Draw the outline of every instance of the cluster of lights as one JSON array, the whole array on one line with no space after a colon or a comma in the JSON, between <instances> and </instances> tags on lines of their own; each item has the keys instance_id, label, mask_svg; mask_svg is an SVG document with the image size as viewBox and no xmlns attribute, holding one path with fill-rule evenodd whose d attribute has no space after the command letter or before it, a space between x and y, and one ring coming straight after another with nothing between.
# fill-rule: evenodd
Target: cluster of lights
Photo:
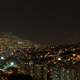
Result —
<instances>
[{"instance_id":1,"label":"cluster of lights","mask_svg":"<svg viewBox=\"0 0 80 80\"><path fill-rule=\"evenodd\" d=\"M73 54L71 53L73 55L69 55L69 53L66 53L68 54L67 57L69 58L65 58L63 57L67 55L66 54L65 52L68 52L69 49L67 48L61 48L56 51L54 51L55 48L56 50L56 47L50 47L49 48L45 50L46 49L41 50L41 49L39 50L44 51L42 53L38 52L36 48L36 50L35 57L36 55L35 59L36 61L36 57L38 61L39 59L39 61L44 58L44 60L48 59L47 63L50 63L52 60L53 64L57 64L56 65L59 63L64 65L68 63L67 62L73 63L74 65L74 61L76 63L80 61L80 54L78 53L76 53L76 49L80 50L80 48L73 48L72 47L71 52L73 52ZM35 64L32 58L34 56L32 55L35 49L31 51L30 52L28 48L25 48L27 52L24 52L24 54L27 60L28 59L33 62L31 63L30 61L30 65L31 64ZM13 38L11 38L7 36L5 37L7 38L2 38L1 41L3 40L6 45L6 40L7 42L7 46L9 42L8 43L9 40L12 41L11 44L13 43L14 45L14 40L11 39ZM9 49L13 49L10 55L11 56L13 56L17 54L16 51L17 49L13 48L13 46L11 45L7 47L11 48ZM17 46L16 47L18 48L20 45L25 46L23 43L25 42L21 40L22 41L15 39L16 40L18 44L16 44ZM5 61L7 59L3 56L1 56L0 59L1 60ZM0 48L0 52L1 52L5 49L2 48ZM15 64L12 62L9 64L13 66ZM37 56L38 53L40 53L40 56ZM28 55L28 54L25 53L32 53ZM52 48L53 48L53 50L52 52L51 49ZM22 48L24 47L19 47ZM45 52L46 50L46 54ZM38 48L38 45L37 46Z\"/></svg>"},{"instance_id":2,"label":"cluster of lights","mask_svg":"<svg viewBox=\"0 0 80 80\"><path fill-rule=\"evenodd\" d=\"M59 63L65 65L66 64L68 65L68 64L70 65L72 63L72 64L75 64L80 62L80 55L79 54L72 54L72 56L68 56L68 58L63 58L63 57L57 57L57 59L53 60L53 63L57 65ZM67 62L68 62L68 63ZM69 63L70 63L70 64Z\"/></svg>"},{"instance_id":3,"label":"cluster of lights","mask_svg":"<svg viewBox=\"0 0 80 80\"><path fill-rule=\"evenodd\" d=\"M36 47L33 49L31 47L32 43L28 42L28 44L25 44L25 42L21 40L22 41L20 41L16 39L12 40L14 38L10 39L6 36L8 38L2 38L0 41L0 43L1 45L3 40L4 42L2 43L4 43L4 47L5 47L7 48L3 48L2 47L3 45L0 47L0 53L4 53L4 49L5 51L7 55L8 53L6 51L7 51L11 54L6 56L1 55L0 57L0 61L4 61L3 62L5 61L9 64L6 65L5 63L5 68L7 71L7 68L12 67L17 67L18 65L19 69L23 66L24 68L25 66L25 65L33 68L34 66L36 69L35 65L36 67L36 63L40 69L41 68L40 66L42 65L52 63L50 64L59 65L55 67L57 68L57 67L65 69L65 65L67 64L72 65L79 62L80 60L80 56L79 52L80 52L80 48L73 48L72 49L66 48L61 48L61 46L58 50L54 50L57 48L55 47L50 47L45 50L45 47L44 49L39 47L40 46L38 45L33 46ZM7 59L5 58L9 58L10 56L14 56L15 57L16 61L17 60L19 60L19 59L16 59L16 58L25 58L25 59L25 61L21 62L21 59L20 59L20 64L20 65L14 63L16 62L14 62L15 60L12 61L9 60L9 62L5 60ZM51 65L48 70L48 72L53 72L53 65ZM18 54L20 55L16 56L14 55L17 55L17 51L18 49L20 50ZM45 65L45 71L47 67L48 69L48 64L46 67ZM68 52L70 49L71 53L68 53ZM20 54L22 53L25 57L24 57ZM77 53L76 50L76 49L79 51ZM6 43L7 45L7 47L5 46ZM62 66L64 66L64 67L59 67ZM8 42L9 40L10 42L10 43ZM25 46L29 45L28 46L28 47ZM38 49L39 48L39 51L37 50ZM40 63L37 62L41 61L40 62ZM22 50L24 49L25 51ZM65 53L66 51L67 53ZM34 52L34 56L33 54ZM34 57L34 61L33 59ZM22 59L23 61L24 59ZM69 72L68 70L67 72ZM59 73L58 71L57 73ZM56 76L58 76L57 74ZM55 80L57 80L56 78ZM67 78L66 80L68 80ZM15 42L16 41L18 42ZM37 49L36 49L35 48L37 48Z\"/></svg>"},{"instance_id":4,"label":"cluster of lights","mask_svg":"<svg viewBox=\"0 0 80 80\"><path fill-rule=\"evenodd\" d=\"M36 60L36 58L37 58L38 61L39 61L44 58L44 60L48 59L47 63L50 63L53 62L53 64L55 64L55 65L60 64L61 65L69 64L70 63L71 64L71 63L74 64L80 61L80 55L79 54L73 53L72 55L68 55L67 57L69 58L64 58L65 55L65 53L64 56L63 55L61 56L56 54L56 55L52 54L49 51L44 55L43 54L40 54L40 56L37 56L37 54L35 54L36 57L35 57L35 60ZM31 64L35 64L34 61L32 60L32 58L33 57L32 54L29 54L29 57L28 54L24 54L24 55L27 55L26 57L26 59L29 59L31 61L29 63L30 66ZM5 57L3 56L0 57L0 59L4 61L5 60ZM14 66L14 62L12 62L10 63L10 66ZM11 54L13 57L15 54L13 52ZM31 53L33 53L32 51ZM46 64L46 62L44 62ZM40 62L43 63L43 62ZM37 52L38 53L38 52ZM16 53L17 54L17 53ZM61 53L62 54L62 53ZM16 57L15 57L16 58ZM48 58L49 58L49 59ZM40 60L39 59L40 59ZM43 61L43 60L42 60ZM32 63L31 62L32 62ZM67 63L68 62L68 63ZM24 64L25 64L25 63Z\"/></svg>"}]
</instances>

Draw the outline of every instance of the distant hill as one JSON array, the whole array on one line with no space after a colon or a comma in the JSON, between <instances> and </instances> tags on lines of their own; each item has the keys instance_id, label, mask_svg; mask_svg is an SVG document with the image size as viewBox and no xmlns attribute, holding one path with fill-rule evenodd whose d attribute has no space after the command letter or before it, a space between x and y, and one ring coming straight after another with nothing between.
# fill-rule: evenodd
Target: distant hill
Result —
<instances>
[{"instance_id":1,"label":"distant hill","mask_svg":"<svg viewBox=\"0 0 80 80\"><path fill-rule=\"evenodd\" d=\"M22 39L18 37L11 34L1 33L0 34L0 49L12 48L16 48L14 49L19 48L23 48L32 47L32 45L33 45L31 41Z\"/></svg>"}]
</instances>

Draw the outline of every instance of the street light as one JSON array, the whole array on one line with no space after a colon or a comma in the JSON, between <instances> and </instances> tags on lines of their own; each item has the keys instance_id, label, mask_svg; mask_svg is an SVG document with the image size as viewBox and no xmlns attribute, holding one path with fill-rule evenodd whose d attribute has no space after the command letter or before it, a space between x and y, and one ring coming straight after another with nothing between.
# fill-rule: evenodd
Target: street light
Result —
<instances>
[{"instance_id":1,"label":"street light","mask_svg":"<svg viewBox=\"0 0 80 80\"><path fill-rule=\"evenodd\" d=\"M5 59L2 55L0 59L3 60Z\"/></svg>"},{"instance_id":2,"label":"street light","mask_svg":"<svg viewBox=\"0 0 80 80\"><path fill-rule=\"evenodd\" d=\"M13 66L14 64L14 62L11 62L10 65Z\"/></svg>"},{"instance_id":3,"label":"street light","mask_svg":"<svg viewBox=\"0 0 80 80\"><path fill-rule=\"evenodd\" d=\"M60 58L59 56L58 61L61 61L61 57Z\"/></svg>"}]
</instances>

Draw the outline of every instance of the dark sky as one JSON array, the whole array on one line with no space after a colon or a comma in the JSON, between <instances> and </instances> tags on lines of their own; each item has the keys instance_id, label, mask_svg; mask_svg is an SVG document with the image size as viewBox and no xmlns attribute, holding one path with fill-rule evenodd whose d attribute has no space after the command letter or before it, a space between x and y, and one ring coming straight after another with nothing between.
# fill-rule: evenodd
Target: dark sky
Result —
<instances>
[{"instance_id":1,"label":"dark sky","mask_svg":"<svg viewBox=\"0 0 80 80\"><path fill-rule=\"evenodd\" d=\"M12 33L31 40L36 41L44 42L48 43L50 41L54 41L56 43L70 43L74 42L72 43L79 42L80 40L80 14L79 10L80 10L78 5L78 1L76 5L75 1L74 3L70 2L52 2L48 1L47 3L47 1L39 0L28 2L26 2L30 0L2 0L0 3L0 32L12 32Z\"/></svg>"}]
</instances>

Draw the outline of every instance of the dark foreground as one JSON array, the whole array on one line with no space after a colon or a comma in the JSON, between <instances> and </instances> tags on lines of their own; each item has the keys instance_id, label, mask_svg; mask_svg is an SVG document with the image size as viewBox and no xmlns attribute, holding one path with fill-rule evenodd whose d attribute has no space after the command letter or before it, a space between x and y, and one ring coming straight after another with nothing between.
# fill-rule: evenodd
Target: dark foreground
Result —
<instances>
[{"instance_id":1,"label":"dark foreground","mask_svg":"<svg viewBox=\"0 0 80 80\"><path fill-rule=\"evenodd\" d=\"M33 80L31 76L30 75L18 74L13 74L15 75L10 75L12 76L8 77L8 80Z\"/></svg>"}]
</instances>

